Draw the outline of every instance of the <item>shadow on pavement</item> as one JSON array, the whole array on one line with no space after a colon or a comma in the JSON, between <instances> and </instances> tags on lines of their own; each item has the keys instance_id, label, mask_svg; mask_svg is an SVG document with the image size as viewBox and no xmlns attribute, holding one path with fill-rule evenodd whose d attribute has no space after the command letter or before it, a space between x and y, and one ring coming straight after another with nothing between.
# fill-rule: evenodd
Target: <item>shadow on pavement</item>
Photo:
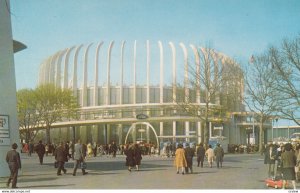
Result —
<instances>
[{"instance_id":1,"label":"shadow on pavement","mask_svg":"<svg viewBox=\"0 0 300 193\"><path fill-rule=\"evenodd\" d=\"M54 184L56 185L40 185L26 186L18 187L22 189L26 189L29 188L27 189L38 188L46 188L48 189L53 188L57 188L66 186L70 186L69 187L74 185L76 184L70 184L60 185Z\"/></svg>"},{"instance_id":2,"label":"shadow on pavement","mask_svg":"<svg viewBox=\"0 0 300 193\"><path fill-rule=\"evenodd\" d=\"M116 161L112 162L87 162L87 170L91 170L108 171L127 170L127 167L123 161ZM143 163L143 161L140 167L144 169L151 169L151 171L156 170L161 170L160 168L166 167L166 165L160 165L155 164ZM71 172L74 166L74 163L67 162L66 164L65 162L65 168L68 169L69 172ZM46 165L53 166L53 164L49 163L47 164L43 164ZM53 167L54 172L57 169ZM167 165L168 166L172 167L172 165ZM80 168L77 169L80 171Z\"/></svg>"}]
</instances>

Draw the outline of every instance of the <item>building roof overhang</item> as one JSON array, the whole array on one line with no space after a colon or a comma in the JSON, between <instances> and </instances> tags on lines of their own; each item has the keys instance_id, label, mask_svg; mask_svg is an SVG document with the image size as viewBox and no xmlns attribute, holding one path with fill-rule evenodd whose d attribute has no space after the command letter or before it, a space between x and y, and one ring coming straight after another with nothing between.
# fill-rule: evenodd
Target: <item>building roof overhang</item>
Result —
<instances>
[{"instance_id":1,"label":"building roof overhang","mask_svg":"<svg viewBox=\"0 0 300 193\"><path fill-rule=\"evenodd\" d=\"M24 44L18 41L14 40L13 41L13 49L14 53L18 52L27 48L28 47Z\"/></svg>"}]
</instances>

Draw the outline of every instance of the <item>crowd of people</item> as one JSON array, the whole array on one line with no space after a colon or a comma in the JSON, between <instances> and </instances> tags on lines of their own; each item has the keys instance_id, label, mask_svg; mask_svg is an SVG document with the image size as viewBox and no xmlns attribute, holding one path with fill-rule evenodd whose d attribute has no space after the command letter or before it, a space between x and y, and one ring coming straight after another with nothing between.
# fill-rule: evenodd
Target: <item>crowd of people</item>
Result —
<instances>
[{"instance_id":1,"label":"crowd of people","mask_svg":"<svg viewBox=\"0 0 300 193\"><path fill-rule=\"evenodd\" d=\"M126 156L125 164L128 168L129 173L135 168L139 172L143 155L152 155L158 153L157 148L152 144L138 143L132 143L121 145L117 145L114 140L111 144L104 145L90 144L92 143L84 144L79 140L74 144L71 142L61 143L54 145L43 144L42 140L37 143L38 144L28 143L22 145L21 152L26 153L30 156L34 153L38 154L39 162L42 166L44 157L51 155L54 157L58 176L59 176L68 172L64 166L70 159L74 160L74 165L72 174L76 177L77 169L80 168L83 176L89 173L86 170L86 159L89 157L101 156L106 155L109 157L114 158L118 154ZM296 188L295 180L300 180L300 143L294 144L288 143L284 144L270 143L264 146L263 150L264 158L264 162L267 166L267 171L268 177L274 179L279 178L283 178L283 187L284 189L290 180L295 190ZM212 168L215 161L217 168L221 168L222 166L224 155L224 151L220 144L217 144L214 150L210 144L205 145L201 143L195 146L188 143L180 144L168 144L163 147L161 153L162 156L174 157L174 164L177 174L181 173L183 174L193 173L193 157L197 155L197 167L203 167L205 159L208 163L208 167ZM21 167L21 162L20 155L16 150L18 146L14 143L11 150L7 152L6 160L8 164L11 174L7 183L7 188L12 182L12 188L16 188L18 172ZM240 146L232 146L232 148L237 148Z\"/></svg>"},{"instance_id":2,"label":"crowd of people","mask_svg":"<svg viewBox=\"0 0 300 193\"><path fill-rule=\"evenodd\" d=\"M203 167L203 165L205 158L207 159L209 167L212 168L213 166L213 162L215 161L217 165L217 168L223 167L222 166L224 155L224 151L220 144L216 144L218 145L213 149L211 145L209 144L204 146L201 142L196 148L190 146L189 142L185 144L185 147L183 147L183 144L179 143L176 148L175 155L174 164L176 168L177 174L179 174L181 169L182 176L183 175L189 173L193 173L193 158L196 153L197 159L197 164L198 168L199 166Z\"/></svg>"},{"instance_id":3,"label":"crowd of people","mask_svg":"<svg viewBox=\"0 0 300 193\"><path fill-rule=\"evenodd\" d=\"M263 153L264 153L264 164L266 164L267 168L267 173L268 177L274 179L274 180L281 179L283 180L283 188L286 188L287 185L289 181L290 181L294 189L296 189L296 180L300 180L300 145L299 143L292 145L291 143L281 144L273 143L269 142L271 143L265 145Z\"/></svg>"},{"instance_id":4,"label":"crowd of people","mask_svg":"<svg viewBox=\"0 0 300 193\"><path fill-rule=\"evenodd\" d=\"M72 173L73 177L77 175L77 170L81 169L83 175L89 174L86 171L86 159L89 157L93 157L106 155L108 157L114 158L118 154L126 156L125 164L130 172L134 169L139 172L142 158L145 154L149 156L159 153L158 149L153 143L130 143L122 145L117 145L114 140L110 144L104 145L100 145L95 143L91 144L92 143L85 144L78 140L75 144L71 142L61 142L55 145L53 144L44 144L41 140L35 144L33 142L22 144L21 153L27 153L29 157L35 152L38 156L39 164L43 165L44 161L44 156L53 156L55 168L57 168L57 176L61 176L63 171L64 175L68 172L64 164L71 159L74 161L74 165ZM178 174L181 167L181 174L193 173L193 157L197 155L197 166L203 167L203 163L206 157L211 168L215 160L217 163L217 168L222 167L222 165L224 154L223 148L218 143L216 148L212 149L211 145L205 146L202 143L195 147L194 146L190 147L190 143L186 143L184 149L182 143L179 144L170 146L170 144L161 151L165 152L169 156L175 157L174 160L174 164ZM18 171L21 167L21 161L19 153L16 151L17 145L13 143L12 150L7 153L7 162L11 171L11 175L7 183L7 188L12 181L12 188L16 188Z\"/></svg>"}]
</instances>

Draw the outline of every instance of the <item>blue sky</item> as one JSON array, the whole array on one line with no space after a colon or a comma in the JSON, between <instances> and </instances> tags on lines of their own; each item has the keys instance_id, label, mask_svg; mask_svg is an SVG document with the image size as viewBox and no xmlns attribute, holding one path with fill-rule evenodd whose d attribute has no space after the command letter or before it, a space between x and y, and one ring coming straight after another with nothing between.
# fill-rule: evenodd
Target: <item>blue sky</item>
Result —
<instances>
[{"instance_id":1,"label":"blue sky","mask_svg":"<svg viewBox=\"0 0 300 193\"><path fill-rule=\"evenodd\" d=\"M38 69L42 61L59 50L76 45L103 41L107 43L113 40L120 43L123 39L128 42L149 40L153 42L161 41L166 43L170 41L177 42L191 43L202 46L209 45L242 63L246 64L251 55L261 53L271 45L277 45L285 38L293 38L300 34L300 0L294 0L62 0L29 0L25 1L19 0L11 0L12 23L13 37L27 45L27 49L15 54L15 62L17 89L26 88L33 88L37 85Z\"/></svg>"}]
</instances>

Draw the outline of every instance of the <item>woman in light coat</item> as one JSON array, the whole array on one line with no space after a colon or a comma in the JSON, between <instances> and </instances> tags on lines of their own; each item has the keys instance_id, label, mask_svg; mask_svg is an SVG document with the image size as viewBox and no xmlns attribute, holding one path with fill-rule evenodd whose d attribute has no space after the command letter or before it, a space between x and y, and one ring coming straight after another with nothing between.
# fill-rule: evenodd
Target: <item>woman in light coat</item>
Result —
<instances>
[{"instance_id":1,"label":"woman in light coat","mask_svg":"<svg viewBox=\"0 0 300 193\"><path fill-rule=\"evenodd\" d=\"M178 148L176 149L175 156L174 165L175 165L177 170L177 174L179 174L179 169L181 166L182 175L184 175L185 167L187 167L187 162L185 156L185 149L184 151L183 146L182 144L178 144Z\"/></svg>"},{"instance_id":2,"label":"woman in light coat","mask_svg":"<svg viewBox=\"0 0 300 193\"><path fill-rule=\"evenodd\" d=\"M215 154L214 155L214 150L213 150L211 145L209 145L207 150L206 151L205 155L206 155L208 162L210 168L212 168L212 164L214 160Z\"/></svg>"}]
</instances>

